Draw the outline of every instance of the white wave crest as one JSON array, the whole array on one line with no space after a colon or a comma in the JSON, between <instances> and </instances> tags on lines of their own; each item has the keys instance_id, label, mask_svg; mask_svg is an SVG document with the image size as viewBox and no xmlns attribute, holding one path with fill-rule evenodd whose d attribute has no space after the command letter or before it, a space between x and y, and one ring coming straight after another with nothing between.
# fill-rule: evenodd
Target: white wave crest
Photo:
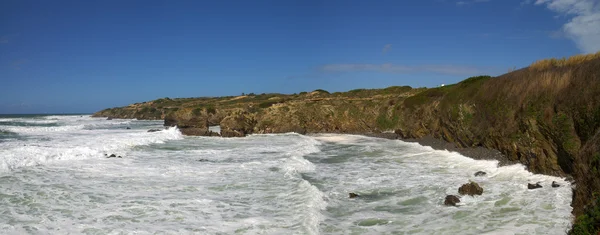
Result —
<instances>
[{"instance_id":1,"label":"white wave crest","mask_svg":"<svg viewBox=\"0 0 600 235\"><path fill-rule=\"evenodd\" d=\"M50 132L65 132L77 130L80 130L84 128L84 125L72 125L68 126L53 126L49 127L41 126L0 126L0 130L10 131L15 133L34 134L44 134Z\"/></svg>"},{"instance_id":2,"label":"white wave crest","mask_svg":"<svg viewBox=\"0 0 600 235\"><path fill-rule=\"evenodd\" d=\"M173 127L166 130L153 133L141 132L118 132L100 133L87 131L89 132L85 134L80 132L74 137L70 134L55 136L52 140L45 142L39 142L25 145L21 142L12 142L0 143L0 172L13 170L21 167L38 165L61 160L80 160L90 158L104 157L104 154L116 153L120 154L124 154L129 151L132 147L151 144L162 143L169 140L174 140L184 138L177 128Z\"/></svg>"}]
</instances>

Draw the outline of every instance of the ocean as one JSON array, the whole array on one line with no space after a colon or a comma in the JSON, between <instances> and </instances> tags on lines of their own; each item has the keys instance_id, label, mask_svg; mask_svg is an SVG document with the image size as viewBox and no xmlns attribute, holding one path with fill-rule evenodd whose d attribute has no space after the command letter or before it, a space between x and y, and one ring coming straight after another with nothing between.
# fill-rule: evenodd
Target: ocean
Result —
<instances>
[{"instance_id":1,"label":"ocean","mask_svg":"<svg viewBox=\"0 0 600 235\"><path fill-rule=\"evenodd\" d=\"M437 150L414 143L352 135L329 134L301 135L295 133L256 135L240 138L198 137L183 136L176 128L163 129L161 121L92 118L87 115L13 115L0 117L0 234L564 234L570 229L572 192L570 183L561 178L529 173L522 164L498 167L496 161L474 160L453 152ZM485 189L482 196L462 196L458 207L443 206L445 195L458 194L458 187L470 181L476 182ZM543 189L527 190L527 183L541 182ZM474 177L476 171L488 172L485 177ZM551 181L557 181L562 187L550 188ZM356 193L361 197L349 198L349 193ZM107 158L111 153L122 158ZM148 132L149 129L162 129L156 132Z\"/></svg>"}]
</instances>

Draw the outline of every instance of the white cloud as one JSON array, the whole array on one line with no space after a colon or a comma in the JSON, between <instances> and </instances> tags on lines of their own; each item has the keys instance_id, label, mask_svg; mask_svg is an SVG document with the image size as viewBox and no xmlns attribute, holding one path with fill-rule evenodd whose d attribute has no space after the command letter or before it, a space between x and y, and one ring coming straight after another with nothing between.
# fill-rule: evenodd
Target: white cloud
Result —
<instances>
[{"instance_id":1,"label":"white cloud","mask_svg":"<svg viewBox=\"0 0 600 235\"><path fill-rule=\"evenodd\" d=\"M490 2L492 0L472 0L468 1L459 1L455 3L458 5L466 5L476 3Z\"/></svg>"},{"instance_id":2,"label":"white cloud","mask_svg":"<svg viewBox=\"0 0 600 235\"><path fill-rule=\"evenodd\" d=\"M485 72L478 68L467 66L445 65L426 65L416 66L398 65L387 63L385 64L328 64L320 67L320 70L326 72L356 72L365 71L389 73L411 73L426 72L453 75L475 75Z\"/></svg>"},{"instance_id":3,"label":"white cloud","mask_svg":"<svg viewBox=\"0 0 600 235\"><path fill-rule=\"evenodd\" d=\"M384 54L385 54L391 50L392 48L392 44L387 44L383 47L382 52Z\"/></svg>"},{"instance_id":4,"label":"white cloud","mask_svg":"<svg viewBox=\"0 0 600 235\"><path fill-rule=\"evenodd\" d=\"M544 5L549 9L560 14L562 14L571 18L563 26L564 35L574 41L578 48L585 53L591 53L600 51L600 3L596 0L536 0L534 4L537 5ZM530 1L525 1L529 3Z\"/></svg>"}]
</instances>

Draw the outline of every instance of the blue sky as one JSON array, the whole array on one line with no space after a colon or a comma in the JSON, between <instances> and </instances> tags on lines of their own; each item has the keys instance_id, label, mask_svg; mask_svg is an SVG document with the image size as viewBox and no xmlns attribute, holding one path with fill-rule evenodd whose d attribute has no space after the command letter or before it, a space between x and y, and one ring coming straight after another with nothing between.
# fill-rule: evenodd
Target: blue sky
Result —
<instances>
[{"instance_id":1,"label":"blue sky","mask_svg":"<svg viewBox=\"0 0 600 235\"><path fill-rule=\"evenodd\" d=\"M276 0L268 1L51 1L3 0L0 4L0 113L50 113L77 112L90 113L101 109L160 98L237 95L244 93L295 93L320 89L343 91L358 88L380 88L395 85L409 85L415 87L429 87L458 82L470 76L485 74L500 75L512 68L524 67L541 58L560 57L600 50L600 3L596 0L478 0L348 1Z\"/></svg>"}]
</instances>

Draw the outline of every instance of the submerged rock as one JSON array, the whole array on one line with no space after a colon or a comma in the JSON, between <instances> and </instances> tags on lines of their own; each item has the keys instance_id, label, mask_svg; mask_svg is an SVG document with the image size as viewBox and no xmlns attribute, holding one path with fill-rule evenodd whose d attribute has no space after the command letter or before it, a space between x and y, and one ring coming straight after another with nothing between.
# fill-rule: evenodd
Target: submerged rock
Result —
<instances>
[{"instance_id":1,"label":"submerged rock","mask_svg":"<svg viewBox=\"0 0 600 235\"><path fill-rule=\"evenodd\" d=\"M107 117L106 121L107 120L112 120L114 118L110 117Z\"/></svg>"},{"instance_id":2,"label":"submerged rock","mask_svg":"<svg viewBox=\"0 0 600 235\"><path fill-rule=\"evenodd\" d=\"M447 195L444 202L444 205L449 206L456 206L456 204L460 202L460 200L458 196L454 195Z\"/></svg>"},{"instance_id":3,"label":"submerged rock","mask_svg":"<svg viewBox=\"0 0 600 235\"><path fill-rule=\"evenodd\" d=\"M560 183L559 185L556 181L553 181L551 185L554 189L555 188L560 187Z\"/></svg>"},{"instance_id":4,"label":"submerged rock","mask_svg":"<svg viewBox=\"0 0 600 235\"><path fill-rule=\"evenodd\" d=\"M478 184L474 182L470 182L461 186L458 190L458 192L462 195L471 195L469 196L478 195L482 195L483 191L483 188L478 185Z\"/></svg>"},{"instance_id":5,"label":"submerged rock","mask_svg":"<svg viewBox=\"0 0 600 235\"><path fill-rule=\"evenodd\" d=\"M162 130L159 129L151 129L146 132L157 132Z\"/></svg>"},{"instance_id":6,"label":"submerged rock","mask_svg":"<svg viewBox=\"0 0 600 235\"><path fill-rule=\"evenodd\" d=\"M474 176L483 176L487 175L487 173L483 171L479 171L475 173Z\"/></svg>"},{"instance_id":7,"label":"submerged rock","mask_svg":"<svg viewBox=\"0 0 600 235\"><path fill-rule=\"evenodd\" d=\"M106 154L104 155L108 157L105 158L123 158L120 156L118 156L114 154L112 154L108 156Z\"/></svg>"},{"instance_id":8,"label":"submerged rock","mask_svg":"<svg viewBox=\"0 0 600 235\"><path fill-rule=\"evenodd\" d=\"M126 129L132 129L130 127L126 127Z\"/></svg>"},{"instance_id":9,"label":"submerged rock","mask_svg":"<svg viewBox=\"0 0 600 235\"><path fill-rule=\"evenodd\" d=\"M349 193L349 198L355 198L360 197L358 194L354 193Z\"/></svg>"},{"instance_id":10,"label":"submerged rock","mask_svg":"<svg viewBox=\"0 0 600 235\"><path fill-rule=\"evenodd\" d=\"M528 183L528 189L533 189L542 188L542 186L539 182L535 184Z\"/></svg>"}]
</instances>

